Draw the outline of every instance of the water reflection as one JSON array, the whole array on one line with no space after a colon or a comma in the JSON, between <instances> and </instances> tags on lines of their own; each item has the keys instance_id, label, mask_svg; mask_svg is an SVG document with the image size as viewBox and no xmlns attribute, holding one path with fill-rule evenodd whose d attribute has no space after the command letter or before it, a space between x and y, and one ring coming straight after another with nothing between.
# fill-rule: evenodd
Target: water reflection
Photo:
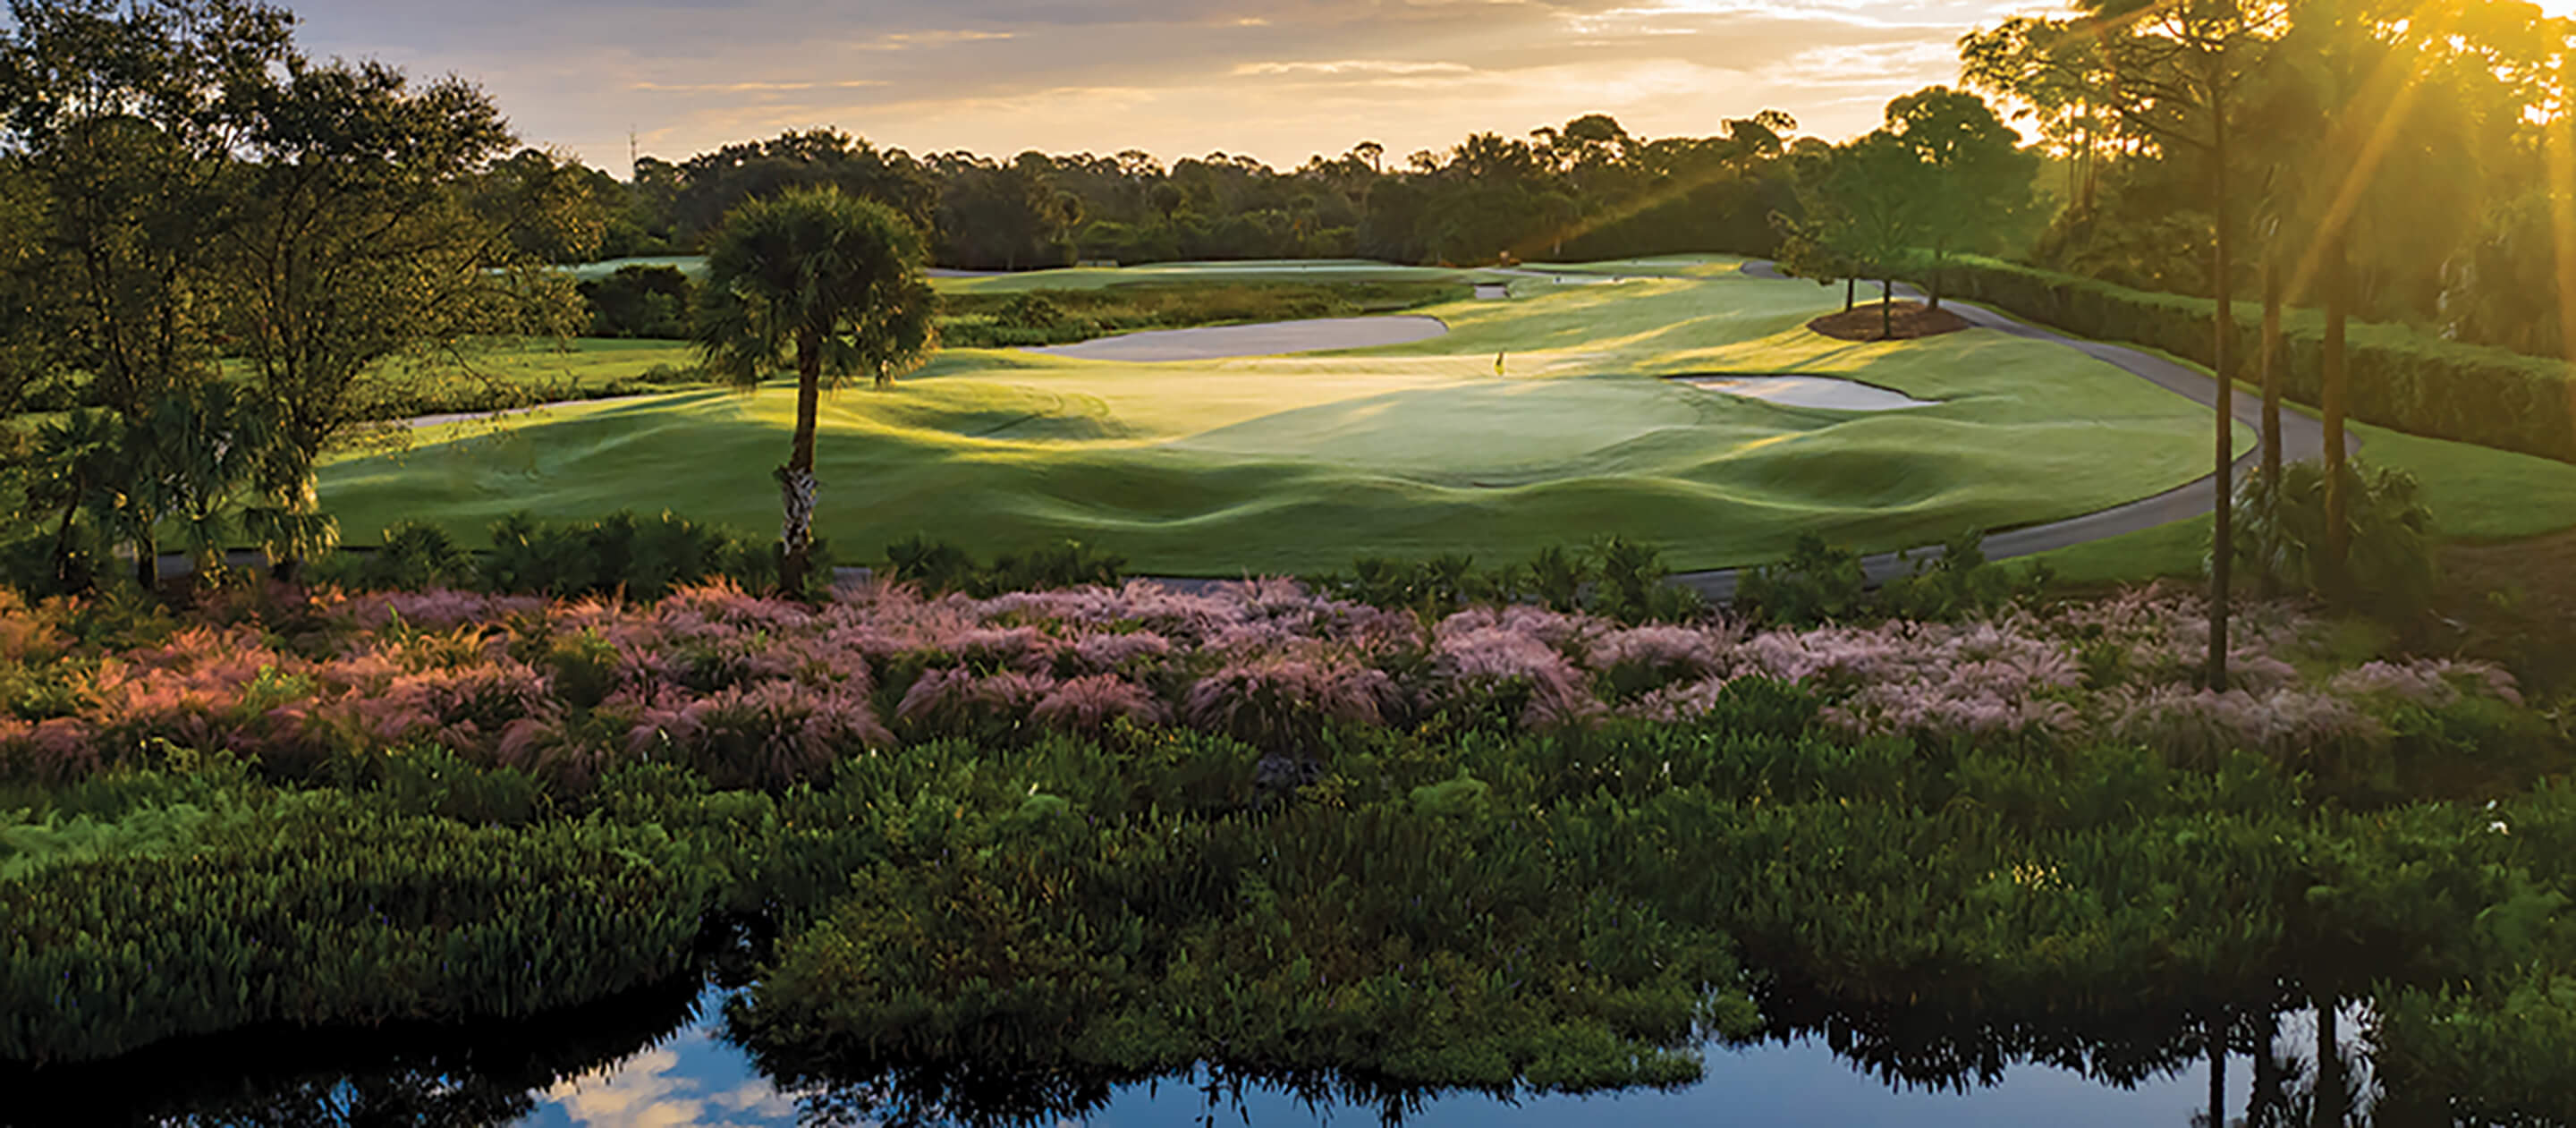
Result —
<instances>
[{"instance_id":1,"label":"water reflection","mask_svg":"<svg viewBox=\"0 0 2576 1128\"><path fill-rule=\"evenodd\" d=\"M674 1032L702 1025L704 980L691 975L598 1003L519 1022L460 1025L393 1025L365 1031L254 1028L214 1037L182 1039L106 1063L63 1068L0 1067L0 1125L162 1125L283 1126L363 1124L498 1125L517 1123L537 1109L543 1094L565 1079L628 1061Z\"/></svg>"},{"instance_id":2,"label":"water reflection","mask_svg":"<svg viewBox=\"0 0 2576 1128\"><path fill-rule=\"evenodd\" d=\"M2037 1022L1964 1024L1916 1011L1797 1007L1768 999L1782 1026L1770 1042L1709 1050L1705 1080L1681 1090L1578 1097L1411 1091L1347 1077L1249 1077L1209 1072L1155 1079L983 1066L856 1062L772 1047L755 1053L724 1037L723 988L693 978L525 1023L321 1033L258 1032L178 1043L106 1065L64 1070L0 1070L0 1124L162 1124L271 1126L355 1124L520 1125L560 1128L886 1124L1163 1126L1361 1124L1391 1119L1422 1128L1577 1126L1616 1117L1627 1128L1709 1123L1974 1125L2086 1123L2089 1128L2184 1128L2206 1117L2209 1073L2194 1030L2171 1029L2115 1039L2082 1037ZM2239 1055L2225 1077L2231 1122L2246 1115L2255 1070ZM2282 1022L2282 1047L2300 1046L2314 1024L2298 1015ZM2293 1060L2290 1089L2305 1074Z\"/></svg>"}]
</instances>

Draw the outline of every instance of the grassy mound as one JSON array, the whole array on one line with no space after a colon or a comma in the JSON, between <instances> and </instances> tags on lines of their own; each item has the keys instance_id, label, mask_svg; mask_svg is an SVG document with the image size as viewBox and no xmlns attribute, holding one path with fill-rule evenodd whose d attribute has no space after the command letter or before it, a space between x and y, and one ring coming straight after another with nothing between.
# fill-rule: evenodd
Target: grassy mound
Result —
<instances>
[{"instance_id":1,"label":"grassy mound","mask_svg":"<svg viewBox=\"0 0 2576 1128\"><path fill-rule=\"evenodd\" d=\"M1317 571L1363 556L1463 551L1497 559L1600 532L1625 530L1693 569L1777 559L1803 530L1872 550L1935 542L1965 527L1998 528L2065 517L2155 493L2202 471L2204 409L2060 347L1977 330L1927 341L1853 345L1804 328L1831 304L1822 291L1679 263L1654 263L1671 276L1592 286L1517 279L1518 300L1433 307L1453 331L1436 340L1369 352L1158 365L1089 362L1000 351L953 350L893 392L846 391L826 402L820 443L821 535L861 554L916 530L983 552L1071 537L1126 555L1139 570L1169 574ZM509 423L427 431L409 453L349 458L325 470L322 496L356 544L401 517L425 518L468 536L510 511L577 519L628 507L662 506L754 531L776 524L771 467L784 457L793 391L774 385L749 395L707 391L561 409ZM1893 418L1742 402L1670 384L1661 374L1794 371L1850 377L1946 403Z\"/></svg>"}]
</instances>

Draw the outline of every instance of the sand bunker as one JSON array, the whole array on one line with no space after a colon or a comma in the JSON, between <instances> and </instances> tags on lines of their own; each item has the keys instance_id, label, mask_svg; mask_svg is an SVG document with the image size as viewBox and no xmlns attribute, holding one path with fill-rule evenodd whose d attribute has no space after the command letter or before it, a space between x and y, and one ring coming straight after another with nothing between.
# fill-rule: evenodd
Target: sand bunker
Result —
<instances>
[{"instance_id":1,"label":"sand bunker","mask_svg":"<svg viewBox=\"0 0 2576 1128\"><path fill-rule=\"evenodd\" d=\"M1849 380L1807 375L1769 375L1765 376L1699 376L1677 377L1680 382L1713 392L1758 399L1787 406L1849 411L1886 411L1933 405L1936 401L1918 400L1891 390Z\"/></svg>"},{"instance_id":2,"label":"sand bunker","mask_svg":"<svg viewBox=\"0 0 2576 1128\"><path fill-rule=\"evenodd\" d=\"M1425 340L1445 334L1448 327L1434 317L1411 316L1329 319L1143 332L1065 345L1035 348L1026 351L1080 359L1132 362L1193 361L1391 346Z\"/></svg>"}]
</instances>

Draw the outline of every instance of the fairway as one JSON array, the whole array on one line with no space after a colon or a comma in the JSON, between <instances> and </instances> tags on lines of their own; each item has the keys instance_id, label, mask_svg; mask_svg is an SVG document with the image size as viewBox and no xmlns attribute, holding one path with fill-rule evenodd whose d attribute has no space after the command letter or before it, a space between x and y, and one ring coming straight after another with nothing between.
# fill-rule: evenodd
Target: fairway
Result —
<instances>
[{"instance_id":1,"label":"fairway","mask_svg":"<svg viewBox=\"0 0 2576 1128\"><path fill-rule=\"evenodd\" d=\"M1930 543L1968 527L1995 529L2068 517L2160 492L2206 472L2207 410L2067 348L1980 329L1914 342L1857 345L1808 332L1805 321L1840 307L1838 290L1742 276L1730 260L1703 258L1539 269L1626 280L1579 286L1512 275L1513 301L1461 302L1422 311L1448 324L1446 335L1365 351L1155 363L954 349L890 392L853 387L826 398L819 432L820 530L845 562L874 558L887 542L917 531L987 553L1071 536L1126 555L1137 571L1175 575L1307 572L1346 567L1354 556L1469 552L1493 562L1615 531L1658 545L1678 567L1705 568L1777 559L1804 530L1872 551ZM403 517L430 520L479 543L483 525L516 509L564 519L660 508L753 531L777 527L777 493L769 472L786 455L793 389L774 383L752 394L707 391L562 407L507 423L426 429L408 453L346 458L326 468L322 497L356 544ZM1934 402L1900 410L1856 412L1782 405L1695 388L1664 376L1784 373L1840 377Z\"/></svg>"}]
</instances>

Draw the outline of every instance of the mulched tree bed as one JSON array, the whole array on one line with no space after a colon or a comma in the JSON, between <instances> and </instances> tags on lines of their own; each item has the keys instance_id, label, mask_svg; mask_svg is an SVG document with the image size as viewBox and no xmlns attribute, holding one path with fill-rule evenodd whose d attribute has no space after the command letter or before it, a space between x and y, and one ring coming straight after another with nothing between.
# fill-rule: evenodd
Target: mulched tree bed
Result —
<instances>
[{"instance_id":1,"label":"mulched tree bed","mask_svg":"<svg viewBox=\"0 0 2576 1128\"><path fill-rule=\"evenodd\" d=\"M1888 324L1882 322L1882 311L1877 303L1865 303L1850 310L1815 319L1807 324L1809 328L1823 335L1848 341L1909 340L1935 336L1969 328L1971 324L1948 309L1931 310L1919 302L1899 301L1887 313Z\"/></svg>"}]
</instances>

